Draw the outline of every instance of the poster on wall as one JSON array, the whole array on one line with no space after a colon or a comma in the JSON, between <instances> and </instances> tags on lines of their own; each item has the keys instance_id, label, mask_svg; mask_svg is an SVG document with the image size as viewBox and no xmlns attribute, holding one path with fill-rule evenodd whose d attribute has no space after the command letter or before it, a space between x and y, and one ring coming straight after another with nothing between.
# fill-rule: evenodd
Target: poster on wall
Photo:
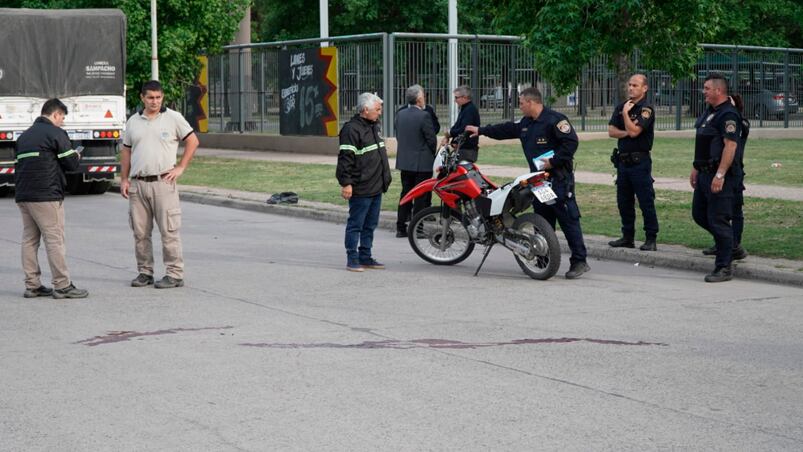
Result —
<instances>
[{"instance_id":1,"label":"poster on wall","mask_svg":"<svg viewBox=\"0 0 803 452\"><path fill-rule=\"evenodd\" d=\"M303 135L338 136L338 106L337 51L335 47L320 48L289 50L282 50L279 55L280 109L280 135Z\"/></svg>"}]
</instances>

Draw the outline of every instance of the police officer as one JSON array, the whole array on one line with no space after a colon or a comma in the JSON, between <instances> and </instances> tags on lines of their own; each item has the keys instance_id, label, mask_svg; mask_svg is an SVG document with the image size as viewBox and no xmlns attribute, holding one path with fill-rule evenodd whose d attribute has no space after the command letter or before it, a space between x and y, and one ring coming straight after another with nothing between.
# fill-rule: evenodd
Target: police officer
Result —
<instances>
[{"instance_id":1,"label":"police officer","mask_svg":"<svg viewBox=\"0 0 803 452\"><path fill-rule=\"evenodd\" d=\"M617 202L622 224L622 237L607 244L612 247L634 248L635 222L635 198L637 198L642 214L646 239L640 250L653 251L657 250L656 239L659 228L655 205L655 195L651 170L652 163L650 156L654 135L654 110L645 98L648 88L646 75L634 74L628 81L628 100L618 105L615 109L609 123L608 132L610 137L618 139L617 147L612 156L612 160L617 170Z\"/></svg>"},{"instance_id":2,"label":"police officer","mask_svg":"<svg viewBox=\"0 0 803 452\"><path fill-rule=\"evenodd\" d=\"M736 191L741 175L741 168L735 163L737 147L741 138L742 118L738 111L731 103L728 93L727 81L721 74L711 74L704 80L703 95L708 106L696 123L695 156L689 182L694 189L692 212L695 222L710 233L714 239L717 248L714 271L705 277L705 282L719 282L732 280L732 268L734 237L731 222Z\"/></svg>"},{"instance_id":3,"label":"police officer","mask_svg":"<svg viewBox=\"0 0 803 452\"><path fill-rule=\"evenodd\" d=\"M533 205L535 212L544 217L554 228L557 220L561 227L571 251L569 271L565 275L567 279L575 279L591 269L586 260L587 254L580 223L580 212L575 199L573 165L573 157L578 145L578 138L566 116L544 106L541 93L536 87L523 89L519 96L519 106L524 116L517 122L509 122L481 127L468 125L464 128L474 136L480 134L495 139L506 139L519 138L522 144L523 150L531 171L537 171L536 162L541 155L549 151L554 151L554 156L539 160L545 170L549 170L552 187L557 197L555 204L548 206L537 202Z\"/></svg>"},{"instance_id":4,"label":"police officer","mask_svg":"<svg viewBox=\"0 0 803 452\"><path fill-rule=\"evenodd\" d=\"M750 123L746 118L742 117L741 138L737 146L735 159L733 165L737 165L740 171L734 177L736 178L735 182L736 190L734 197L733 213L731 223L734 236L734 241L733 260L743 260L749 255L741 244L742 235L744 227L744 217L743 212L744 198L743 193L745 189L744 182L744 152L750 129ZM743 101L741 96L732 93L731 98L732 103L741 114L743 114ZM716 255L716 245L702 251L704 255Z\"/></svg>"}]
</instances>

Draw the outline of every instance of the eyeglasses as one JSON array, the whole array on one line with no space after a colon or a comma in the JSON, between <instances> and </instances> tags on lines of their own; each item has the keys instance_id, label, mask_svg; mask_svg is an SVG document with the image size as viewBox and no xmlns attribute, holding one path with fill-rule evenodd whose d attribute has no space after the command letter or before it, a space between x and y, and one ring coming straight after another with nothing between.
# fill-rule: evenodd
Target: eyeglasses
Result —
<instances>
[{"instance_id":1,"label":"eyeglasses","mask_svg":"<svg viewBox=\"0 0 803 452\"><path fill-rule=\"evenodd\" d=\"M455 99L465 98L467 96L463 96L461 95L459 96L454 96L454 100Z\"/></svg>"}]
</instances>

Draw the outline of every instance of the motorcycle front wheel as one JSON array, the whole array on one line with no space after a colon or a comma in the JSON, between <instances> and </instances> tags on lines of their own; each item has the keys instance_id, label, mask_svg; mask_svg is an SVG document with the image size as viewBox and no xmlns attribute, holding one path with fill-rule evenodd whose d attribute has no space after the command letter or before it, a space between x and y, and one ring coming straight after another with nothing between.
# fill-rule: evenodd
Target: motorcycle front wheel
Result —
<instances>
[{"instance_id":1,"label":"motorcycle front wheel","mask_svg":"<svg viewBox=\"0 0 803 452\"><path fill-rule=\"evenodd\" d=\"M561 254L560 247L556 233L549 223L540 215L532 213L519 216L515 221L512 227L519 232L530 236L537 254L529 260L522 256L514 254L516 261L524 272L533 279L546 280L555 275L560 266Z\"/></svg>"},{"instance_id":2,"label":"motorcycle front wheel","mask_svg":"<svg viewBox=\"0 0 803 452\"><path fill-rule=\"evenodd\" d=\"M436 265L453 265L463 261L472 253L475 245L471 240L468 231L463 223L460 213L453 211L448 219L443 217L441 207L429 207L416 214L411 221L408 231L408 240L415 253L426 261Z\"/></svg>"}]
</instances>

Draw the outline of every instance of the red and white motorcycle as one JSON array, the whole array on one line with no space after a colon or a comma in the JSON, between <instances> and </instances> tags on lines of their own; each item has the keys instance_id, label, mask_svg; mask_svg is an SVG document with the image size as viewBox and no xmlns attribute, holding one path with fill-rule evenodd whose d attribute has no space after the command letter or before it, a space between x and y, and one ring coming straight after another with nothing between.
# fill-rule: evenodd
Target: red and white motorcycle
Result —
<instances>
[{"instance_id":1,"label":"red and white motorcycle","mask_svg":"<svg viewBox=\"0 0 803 452\"><path fill-rule=\"evenodd\" d=\"M474 163L458 160L459 149L466 138L465 133L456 140L456 147L444 146L436 157L434 169L438 176L419 183L400 202L400 206L433 191L442 201L441 206L433 206L418 212L408 226L408 239L413 250L424 260L436 265L453 265L465 260L473 251L476 244L487 246L483 258L475 273L477 275L494 244L500 244L510 250L524 273L535 279L544 280L551 278L559 269L561 257L559 243L554 230L544 218L534 213L519 214L533 205L534 200L547 204L554 204L556 196L548 179L548 173L541 171L521 175L511 182L498 187L482 174Z\"/></svg>"}]
</instances>

